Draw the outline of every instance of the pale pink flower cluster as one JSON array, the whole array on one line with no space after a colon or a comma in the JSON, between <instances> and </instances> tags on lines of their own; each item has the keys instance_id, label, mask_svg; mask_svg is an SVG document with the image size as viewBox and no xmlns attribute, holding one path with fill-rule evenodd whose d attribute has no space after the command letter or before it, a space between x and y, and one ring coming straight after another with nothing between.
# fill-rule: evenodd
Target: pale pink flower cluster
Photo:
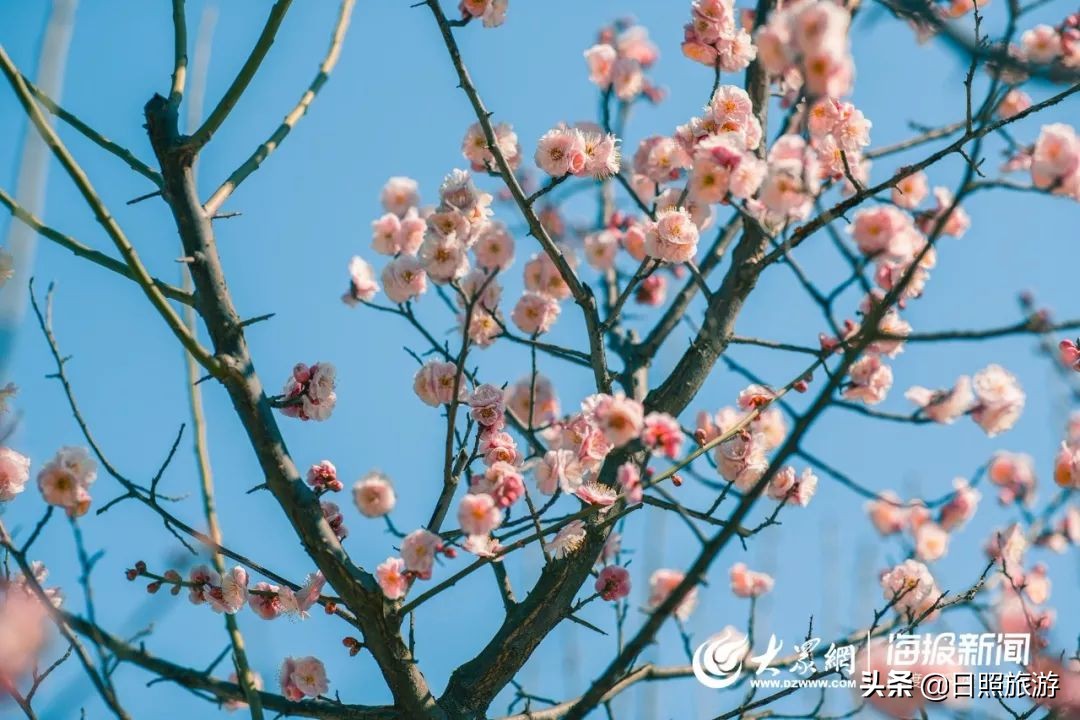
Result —
<instances>
[{"instance_id":1,"label":"pale pink flower cluster","mask_svg":"<svg viewBox=\"0 0 1080 720\"><path fill-rule=\"evenodd\" d=\"M599 127L591 124L582 124L572 127L561 124L546 133L539 139L535 157L536 165L555 179L568 175L580 177L605 178L618 173L620 165L620 156L617 139L612 134L603 132Z\"/></svg>"},{"instance_id":2,"label":"pale pink flower cluster","mask_svg":"<svg viewBox=\"0 0 1080 720\"><path fill-rule=\"evenodd\" d=\"M1050 64L1060 60L1068 65L1075 66L1080 59L1080 48L1077 48L1077 42L1080 37L1077 28L1064 25L1058 28L1045 24L1039 24L1023 32L1020 38L1021 50L1021 58L1037 65Z\"/></svg>"},{"instance_id":3,"label":"pale pink flower cluster","mask_svg":"<svg viewBox=\"0 0 1080 720\"><path fill-rule=\"evenodd\" d=\"M281 692L288 700L295 702L299 701L306 697L316 698L328 692L329 686L324 665L320 660L314 657L309 656L299 658L287 657L283 662L279 676Z\"/></svg>"},{"instance_id":4,"label":"pale pink flower cluster","mask_svg":"<svg viewBox=\"0 0 1080 720\"><path fill-rule=\"evenodd\" d=\"M477 18L481 20L484 27L489 28L500 26L505 20L508 9L509 0L460 0L459 7L463 19Z\"/></svg>"},{"instance_id":5,"label":"pale pink flower cluster","mask_svg":"<svg viewBox=\"0 0 1080 720\"><path fill-rule=\"evenodd\" d=\"M777 229L792 220L802 220L809 216L813 206L813 199L820 189L821 167L817 153L800 135L786 134L777 139L770 149L766 158L767 170L761 185L757 201L749 202L746 207L768 227Z\"/></svg>"},{"instance_id":6,"label":"pale pink flower cluster","mask_svg":"<svg viewBox=\"0 0 1080 720\"><path fill-rule=\"evenodd\" d=\"M389 478L381 472L372 471L356 482L353 487L353 497L358 510L366 517L373 518L387 515L394 507L396 503L396 495Z\"/></svg>"},{"instance_id":7,"label":"pale pink flower cluster","mask_svg":"<svg viewBox=\"0 0 1080 720\"><path fill-rule=\"evenodd\" d=\"M348 535L348 530L344 523L344 517L339 506L335 503L323 500L320 504L321 511L324 518L339 541L344 540Z\"/></svg>"},{"instance_id":8,"label":"pale pink flower cluster","mask_svg":"<svg viewBox=\"0 0 1080 720\"><path fill-rule=\"evenodd\" d=\"M897 611L909 617L919 617L936 602L941 594L929 570L923 563L909 559L883 574L881 578L884 598L894 604ZM927 622L938 613L936 612L926 618Z\"/></svg>"},{"instance_id":9,"label":"pale pink flower cluster","mask_svg":"<svg viewBox=\"0 0 1080 720\"><path fill-rule=\"evenodd\" d=\"M1080 341L1076 341L1068 339L1063 339L1058 346L1058 356L1063 366L1067 368L1080 372Z\"/></svg>"},{"instance_id":10,"label":"pale pink flower cluster","mask_svg":"<svg viewBox=\"0 0 1080 720\"><path fill-rule=\"evenodd\" d=\"M470 161L471 169L476 172L499 172L499 167L489 147L486 136L480 123L474 123L467 130L462 143L462 151L465 158ZM515 170L519 167L521 160L520 148L517 135L508 123L498 123L492 127L496 145L510 169Z\"/></svg>"},{"instance_id":11,"label":"pale pink flower cluster","mask_svg":"<svg viewBox=\"0 0 1080 720\"><path fill-rule=\"evenodd\" d=\"M557 300L562 300L570 297L571 293L570 289L553 260L545 253L540 253L535 255L527 261L523 270L524 278L524 283L526 290L537 292L547 295ZM577 257L568 246L558 245L571 270L577 267Z\"/></svg>"},{"instance_id":12,"label":"pale pink flower cluster","mask_svg":"<svg viewBox=\"0 0 1080 720\"><path fill-rule=\"evenodd\" d=\"M649 256L666 262L678 264L692 260L696 254L699 237L699 230L686 208L667 207L656 212L656 221L651 221L646 224L645 250Z\"/></svg>"},{"instance_id":13,"label":"pale pink flower cluster","mask_svg":"<svg viewBox=\"0 0 1080 720\"><path fill-rule=\"evenodd\" d=\"M970 377L965 375L960 377L952 388L932 390L919 386L913 386L905 392L905 397L918 406L921 414L937 423L950 424L957 418L967 413L973 405L975 400Z\"/></svg>"},{"instance_id":14,"label":"pale pink flower cluster","mask_svg":"<svg viewBox=\"0 0 1080 720\"><path fill-rule=\"evenodd\" d=\"M470 268L467 251L474 245L480 234L486 227L492 212L490 208L493 196L476 188L470 174L464 170L456 169L447 175L440 187L440 204L432 214L427 217L427 226L418 256L429 279L441 285L463 277Z\"/></svg>"},{"instance_id":15,"label":"pale pink flower cluster","mask_svg":"<svg viewBox=\"0 0 1080 720\"><path fill-rule=\"evenodd\" d=\"M686 576L683 572L671 569L662 568L654 571L650 577L649 584L650 590L647 605L648 609L657 609L683 581ZM697 587L693 586L675 607L674 616L682 621L687 620L697 606Z\"/></svg>"},{"instance_id":16,"label":"pale pink flower cluster","mask_svg":"<svg viewBox=\"0 0 1080 720\"><path fill-rule=\"evenodd\" d=\"M338 492L342 490L344 486L338 478L337 469L329 460L324 460L319 463L311 465L306 474L306 481L315 491L320 493L327 492Z\"/></svg>"},{"instance_id":17,"label":"pale pink flower cluster","mask_svg":"<svg viewBox=\"0 0 1080 720\"><path fill-rule=\"evenodd\" d=\"M976 403L971 412L972 419L991 437L1010 429L1018 421L1024 406L1026 397L1017 379L1005 369L994 363L974 375L973 382Z\"/></svg>"},{"instance_id":18,"label":"pale pink flower cluster","mask_svg":"<svg viewBox=\"0 0 1080 720\"><path fill-rule=\"evenodd\" d=\"M1033 502L1037 483L1033 458L1028 455L1001 451L994 454L987 468L988 480L1000 488L998 497L1000 504L1007 505L1016 502L1027 506Z\"/></svg>"},{"instance_id":19,"label":"pale pink flower cluster","mask_svg":"<svg viewBox=\"0 0 1080 720\"><path fill-rule=\"evenodd\" d=\"M748 201L757 191L765 177L766 165L752 151L761 144L761 128L749 97L743 89L730 85L719 86L701 118L695 117L676 130L676 139L692 160L692 170L689 182L689 196L698 202L709 204L728 201L729 196Z\"/></svg>"},{"instance_id":20,"label":"pale pink flower cluster","mask_svg":"<svg viewBox=\"0 0 1080 720\"><path fill-rule=\"evenodd\" d=\"M621 22L601 30L596 44L587 49L584 54L589 73L589 80L603 91L610 92L621 101L628 103L643 95L655 103L662 97L661 90L651 85L644 72L653 65L658 57L658 48L649 40L646 28L636 25L627 25Z\"/></svg>"},{"instance_id":21,"label":"pale pink flower cluster","mask_svg":"<svg viewBox=\"0 0 1080 720\"><path fill-rule=\"evenodd\" d=\"M1080 139L1072 126L1062 123L1055 123L1044 126L1041 130L1032 152L1030 169L1033 183L1037 187L1059 195L1069 196L1080 201Z\"/></svg>"},{"instance_id":22,"label":"pale pink flower cluster","mask_svg":"<svg viewBox=\"0 0 1080 720\"><path fill-rule=\"evenodd\" d=\"M739 423L746 416L739 410L750 410L758 407L756 400L767 396L749 388L760 388L771 397L772 391L757 385L753 385L740 393L740 398L752 404L740 404L739 408L724 407L713 416L703 410L697 414L696 421L695 439L701 444L710 442ZM787 426L782 411L776 407L765 407L750 423L747 429L752 433L761 435L761 442L767 452L780 446L787 433Z\"/></svg>"},{"instance_id":23,"label":"pale pink flower cluster","mask_svg":"<svg viewBox=\"0 0 1080 720\"><path fill-rule=\"evenodd\" d=\"M298 418L305 421L310 420L322 421L328 419L332 413L336 403L336 369L331 363L321 362L309 367L303 363L299 363L293 368L291 376L284 386L279 410L286 416Z\"/></svg>"},{"instance_id":24,"label":"pale pink flower cluster","mask_svg":"<svg viewBox=\"0 0 1080 720\"><path fill-rule=\"evenodd\" d=\"M929 271L936 263L936 250L932 247L926 250L927 240L911 215L896 207L884 205L878 207L862 210L855 214L849 230L859 250L876 263L874 277L878 287L889 292L908 272L913 263L918 262L899 300L901 307L910 299L920 296L929 278ZM905 202L919 198L919 187L910 188L901 196ZM956 207L950 217L961 218L962 209ZM931 217L929 212L921 217Z\"/></svg>"},{"instance_id":25,"label":"pale pink flower cluster","mask_svg":"<svg viewBox=\"0 0 1080 720\"><path fill-rule=\"evenodd\" d=\"M801 474L797 475L794 467L786 466L772 476L766 488L766 492L770 498L779 501L786 501L791 504L803 507L807 507L816 492L818 481L817 477L810 468L805 468Z\"/></svg>"},{"instance_id":26,"label":"pale pink flower cluster","mask_svg":"<svg viewBox=\"0 0 1080 720\"><path fill-rule=\"evenodd\" d=\"M375 577L385 597L390 600L398 600L404 597L413 579L430 580L437 555L444 554L448 557L454 557L454 552L452 548L447 547L440 536L425 529L418 529L406 536L402 541L400 549L401 556L388 558L376 568Z\"/></svg>"},{"instance_id":27,"label":"pale pink flower cluster","mask_svg":"<svg viewBox=\"0 0 1080 720\"><path fill-rule=\"evenodd\" d=\"M604 601L616 601L628 596L631 589L630 574L625 568L617 565L608 565L599 572L594 586L595 590Z\"/></svg>"},{"instance_id":28,"label":"pale pink flower cluster","mask_svg":"<svg viewBox=\"0 0 1080 720\"><path fill-rule=\"evenodd\" d=\"M483 427L499 431L505 424L505 395L503 390L489 384L482 384L477 386L469 397L468 402L471 408L470 416Z\"/></svg>"},{"instance_id":29,"label":"pale pink flower cluster","mask_svg":"<svg viewBox=\"0 0 1080 720\"><path fill-rule=\"evenodd\" d=\"M870 129L872 124L851 102L844 102L831 97L823 97L808 109L807 122L812 146L817 153L823 179L842 180L850 173L857 176L864 163L861 152L870 142Z\"/></svg>"},{"instance_id":30,"label":"pale pink flower cluster","mask_svg":"<svg viewBox=\"0 0 1080 720\"><path fill-rule=\"evenodd\" d=\"M758 54L748 31L737 22L733 0L694 0L691 6L691 21L684 26L683 52L686 57L720 71L732 73L743 71Z\"/></svg>"},{"instance_id":31,"label":"pale pink flower cluster","mask_svg":"<svg viewBox=\"0 0 1080 720\"><path fill-rule=\"evenodd\" d=\"M893 383L893 376L891 368L883 362L880 355L874 354L865 354L851 366L848 375L848 382L843 391L843 398L850 400L857 400L869 405L878 404L884 400Z\"/></svg>"},{"instance_id":32,"label":"pale pink flower cluster","mask_svg":"<svg viewBox=\"0 0 1080 720\"><path fill-rule=\"evenodd\" d=\"M0 502L6 502L11 500L17 495L24 491L30 475L30 459L7 447L0 447Z\"/></svg>"},{"instance_id":33,"label":"pale pink flower cluster","mask_svg":"<svg viewBox=\"0 0 1080 720\"><path fill-rule=\"evenodd\" d=\"M62 447L57 453L38 473L37 480L39 488L46 503L64 509L69 517L80 517L88 511L91 503L89 487L97 478L97 465L87 449L78 447Z\"/></svg>"},{"instance_id":34,"label":"pale pink flower cluster","mask_svg":"<svg viewBox=\"0 0 1080 720\"><path fill-rule=\"evenodd\" d=\"M287 587L280 587L267 582L259 582L253 585L248 592L248 604L251 610L264 620L273 620L283 615L303 619L309 617L309 610L317 603L326 581L322 573L317 571L308 575L303 585L297 590ZM199 570L199 582L210 583L217 575L203 566ZM214 591L201 590L200 597L205 597ZM190 578L195 582L195 574ZM198 603L193 596L192 601Z\"/></svg>"},{"instance_id":35,"label":"pale pink flower cluster","mask_svg":"<svg viewBox=\"0 0 1080 720\"><path fill-rule=\"evenodd\" d=\"M641 403L620 393L614 395L600 394L591 396L582 403L583 417L588 423L602 432L608 443L613 447L621 447L641 435L644 428L644 409Z\"/></svg>"},{"instance_id":36,"label":"pale pink flower cluster","mask_svg":"<svg viewBox=\"0 0 1080 720\"><path fill-rule=\"evenodd\" d=\"M189 600L195 605L209 604L212 610L219 613L236 614L248 600L248 575L244 568L236 566L223 577L206 565L199 565L192 568L189 573Z\"/></svg>"},{"instance_id":37,"label":"pale pink flower cluster","mask_svg":"<svg viewBox=\"0 0 1080 720\"><path fill-rule=\"evenodd\" d=\"M756 598L771 591L775 583L774 579L765 573L750 570L744 563L740 562L731 567L729 573L731 588L732 592L738 597L747 598Z\"/></svg>"},{"instance_id":38,"label":"pale pink flower cluster","mask_svg":"<svg viewBox=\"0 0 1080 720\"><path fill-rule=\"evenodd\" d=\"M866 504L866 511L873 525L884 536L906 531L911 534L917 558L924 562L935 562L947 553L950 538L949 533L963 527L976 512L982 494L970 486L966 479L956 478L953 483L954 491L951 497L939 510L936 519L921 501L903 503L893 491L882 492L877 499Z\"/></svg>"},{"instance_id":39,"label":"pale pink flower cluster","mask_svg":"<svg viewBox=\"0 0 1080 720\"><path fill-rule=\"evenodd\" d=\"M783 78L786 85L796 92L801 86L808 97L842 97L852 90L854 70L848 35L850 16L848 11L831 0L798 0L770 14L764 26L756 34L757 57L766 70L773 76Z\"/></svg>"}]
</instances>

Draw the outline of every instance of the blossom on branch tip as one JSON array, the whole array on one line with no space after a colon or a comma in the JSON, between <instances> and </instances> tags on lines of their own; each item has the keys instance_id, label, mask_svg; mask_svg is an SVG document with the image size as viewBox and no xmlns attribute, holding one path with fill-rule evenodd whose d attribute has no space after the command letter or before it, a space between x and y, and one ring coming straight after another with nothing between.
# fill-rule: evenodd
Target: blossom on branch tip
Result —
<instances>
[{"instance_id":1,"label":"blossom on branch tip","mask_svg":"<svg viewBox=\"0 0 1080 720\"><path fill-rule=\"evenodd\" d=\"M64 447L39 471L37 478L39 488L46 503L64 509L69 517L80 517L88 511L91 501L89 487L97 478L97 465L86 448Z\"/></svg>"},{"instance_id":2,"label":"blossom on branch tip","mask_svg":"<svg viewBox=\"0 0 1080 720\"><path fill-rule=\"evenodd\" d=\"M420 199L417 180L406 177L391 177L384 186L381 193L381 204L386 211L401 217L405 216L409 209L419 207Z\"/></svg>"},{"instance_id":3,"label":"blossom on branch tip","mask_svg":"<svg viewBox=\"0 0 1080 720\"><path fill-rule=\"evenodd\" d=\"M296 702L302 700L305 696L315 698L328 692L329 685L323 663L316 658L311 656L298 658L287 657L283 662L280 672L280 687L283 695L291 701Z\"/></svg>"},{"instance_id":4,"label":"blossom on branch tip","mask_svg":"<svg viewBox=\"0 0 1080 720\"><path fill-rule=\"evenodd\" d=\"M975 397L971 387L971 379L966 375L960 377L952 389L932 390L919 386L914 386L905 392L905 397L920 407L920 413L937 423L950 424L970 410L974 402Z\"/></svg>"},{"instance_id":5,"label":"blossom on branch tip","mask_svg":"<svg viewBox=\"0 0 1080 720\"><path fill-rule=\"evenodd\" d=\"M604 601L615 601L627 597L631 589L631 582L629 573L625 568L615 565L608 565L599 571L594 587L596 591Z\"/></svg>"},{"instance_id":6,"label":"blossom on branch tip","mask_svg":"<svg viewBox=\"0 0 1080 720\"><path fill-rule=\"evenodd\" d=\"M282 413L288 417L294 417L305 421L310 420L322 421L328 419L332 413L336 403L336 369L331 363L321 362L309 367L302 363L296 365L282 392L281 403L278 407Z\"/></svg>"},{"instance_id":7,"label":"blossom on branch tip","mask_svg":"<svg viewBox=\"0 0 1080 720\"><path fill-rule=\"evenodd\" d=\"M685 574L677 570L662 568L653 572L649 580L649 586L650 590L647 602L647 607L654 610L659 607L685 578ZM683 621L687 620L697 605L697 587L693 586L675 607L674 616Z\"/></svg>"},{"instance_id":8,"label":"blossom on branch tip","mask_svg":"<svg viewBox=\"0 0 1080 720\"><path fill-rule=\"evenodd\" d=\"M732 592L738 597L747 598L756 598L771 591L775 582L769 574L749 570L744 563L738 562L730 568L729 574Z\"/></svg>"},{"instance_id":9,"label":"blossom on branch tip","mask_svg":"<svg viewBox=\"0 0 1080 720\"><path fill-rule=\"evenodd\" d=\"M586 530L584 522L580 520L573 520L562 527L546 545L548 551L554 559L563 559L578 550L584 543L586 539Z\"/></svg>"},{"instance_id":10,"label":"blossom on branch tip","mask_svg":"<svg viewBox=\"0 0 1080 720\"><path fill-rule=\"evenodd\" d=\"M385 597L390 600L398 600L404 596L408 588L408 577L404 559L397 557L390 557L377 566L375 574L377 582Z\"/></svg>"},{"instance_id":11,"label":"blossom on branch tip","mask_svg":"<svg viewBox=\"0 0 1080 720\"><path fill-rule=\"evenodd\" d=\"M1002 367L992 364L973 376L973 386L976 398L976 405L970 414L976 423L991 437L1010 429L1019 418L1024 406L1026 397L1016 378Z\"/></svg>"},{"instance_id":12,"label":"blossom on branch tip","mask_svg":"<svg viewBox=\"0 0 1080 720\"><path fill-rule=\"evenodd\" d=\"M316 490L320 490L326 492L338 492L343 489L343 485L339 479L336 467L328 460L324 460L316 464L311 465L306 474L306 480L309 486Z\"/></svg>"},{"instance_id":13,"label":"blossom on branch tip","mask_svg":"<svg viewBox=\"0 0 1080 720\"><path fill-rule=\"evenodd\" d=\"M459 523L463 531L468 535L487 535L501 524L503 519L502 511L496 501L491 495L484 493L468 493L459 500L458 517Z\"/></svg>"},{"instance_id":14,"label":"blossom on branch tip","mask_svg":"<svg viewBox=\"0 0 1080 720\"><path fill-rule=\"evenodd\" d=\"M396 496L392 484L387 476L377 471L372 471L356 482L353 488L353 497L358 510L365 516L371 518L384 516L392 510L396 503Z\"/></svg>"},{"instance_id":15,"label":"blossom on branch tip","mask_svg":"<svg viewBox=\"0 0 1080 720\"><path fill-rule=\"evenodd\" d=\"M17 495L24 491L30 472L30 459L11 449L4 447L0 447L0 502L10 501Z\"/></svg>"}]
</instances>

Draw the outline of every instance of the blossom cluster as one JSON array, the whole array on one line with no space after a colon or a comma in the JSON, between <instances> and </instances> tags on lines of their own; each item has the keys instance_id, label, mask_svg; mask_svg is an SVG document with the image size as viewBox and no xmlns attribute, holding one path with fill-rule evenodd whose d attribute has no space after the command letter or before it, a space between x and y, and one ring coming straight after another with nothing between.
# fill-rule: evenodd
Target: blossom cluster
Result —
<instances>
[{"instance_id":1,"label":"blossom cluster","mask_svg":"<svg viewBox=\"0 0 1080 720\"><path fill-rule=\"evenodd\" d=\"M284 386L278 407L284 415L305 420L323 421L329 418L336 404L336 368L331 363L322 362L309 366L299 362L293 369L290 377Z\"/></svg>"},{"instance_id":2,"label":"blossom cluster","mask_svg":"<svg viewBox=\"0 0 1080 720\"><path fill-rule=\"evenodd\" d=\"M733 0L694 0L691 7L691 20L685 25L682 49L685 56L697 62L715 68L719 71L732 73L744 70L758 54L746 25L753 22L753 13L745 13L741 19L736 17Z\"/></svg>"},{"instance_id":3,"label":"blossom cluster","mask_svg":"<svg viewBox=\"0 0 1080 720\"><path fill-rule=\"evenodd\" d=\"M505 20L508 10L509 0L460 0L459 9L463 19L470 20L475 18L481 20L484 27L488 28L500 26Z\"/></svg>"},{"instance_id":4,"label":"blossom cluster","mask_svg":"<svg viewBox=\"0 0 1080 720\"><path fill-rule=\"evenodd\" d=\"M589 80L603 91L611 93L623 103L629 103L642 96L657 103L662 97L662 91L650 83L644 72L656 62L659 55L658 48L649 40L647 30L641 26L619 22L600 31L597 43L586 50L584 54L589 73Z\"/></svg>"},{"instance_id":5,"label":"blossom cluster","mask_svg":"<svg viewBox=\"0 0 1080 720\"><path fill-rule=\"evenodd\" d=\"M905 532L911 535L916 557L923 562L933 562L943 557L949 549L950 533L964 526L975 513L982 495L972 487L965 478L955 478L953 485L954 490L948 501L939 508L936 515L922 502L917 500L905 503L892 491L884 491L874 500L866 503L866 510L871 522L879 533L884 536Z\"/></svg>"}]
</instances>

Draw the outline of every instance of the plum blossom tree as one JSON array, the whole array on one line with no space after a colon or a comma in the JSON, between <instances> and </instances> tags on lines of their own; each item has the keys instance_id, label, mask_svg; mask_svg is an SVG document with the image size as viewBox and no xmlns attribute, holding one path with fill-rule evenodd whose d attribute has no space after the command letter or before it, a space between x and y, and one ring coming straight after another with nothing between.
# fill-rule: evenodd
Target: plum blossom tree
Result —
<instances>
[{"instance_id":1,"label":"plum blossom tree","mask_svg":"<svg viewBox=\"0 0 1080 720\"><path fill-rule=\"evenodd\" d=\"M508 686L517 689L507 717L575 720L612 711L610 701L635 683L692 677L691 665L660 666L640 661L642 653L670 620L682 629L704 593L729 592L716 579L726 550L768 533L784 515L814 511L815 495L850 492L863 497L868 522L884 537L895 537L904 555L880 571L882 606L849 638L861 639L862 668L888 667L881 639L967 611L993 630L1028 634L1035 653L1023 671L1053 672L1061 679L1058 696L1007 711L1022 718L1041 707L1062 718L1080 714L1080 653L1051 645L1047 567L1033 553L1074 552L1080 542L1080 419L1067 428L1053 468L1053 493L1036 503L1033 459L999 452L940 497L903 497L880 482L860 482L804 450L817 419L834 408L862 414L867 422L975 423L988 437L1008 432L1024 411L1026 396L1016 376L996 362L973 368L948 388L909 387L911 413L877 408L894 393L893 366L906 345L1029 335L1068 381L1080 369L1078 343L1060 337L1080 321L1056 322L1028 299L1020 322L976 330L916 330L902 316L919 301L943 250L979 226L963 203L977 192L1028 192L1080 202L1080 141L1073 126L1047 123L1032 137L1013 137L1009 125L1071 98L1080 89L1080 16L1025 26L1030 5L878 0L923 37L937 36L966 54L971 68L957 83L956 122L921 131L894 145L874 145L871 122L849 99L856 79L852 24L860 5L836 0L760 1L737 9L727 0L694 0L657 31L682 34L683 61L708 66L703 111L633 147L622 144L633 106L665 100L648 75L659 54L644 28L622 20L600 29L581 70L597 88L600 112L593 122L560 123L538 138L519 138L509 118L488 109L457 41L465 33L493 32L512 18L506 0L464 0L452 12L438 0L417 2L417 20L436 24L474 124L463 128L462 163L427 197L409 176L390 177L380 196L384 215L373 219L371 251L348 262L341 300L358 312L390 313L416 333L420 347L410 400L445 416L445 434L425 441L442 457L442 474L430 497L395 490L393 467L371 472L351 486L353 503L330 499L347 490L330 459L303 468L284 441L287 424L326 421L334 412L346 359L298 358L279 393L266 389L246 340L249 326L231 297L214 225L231 196L297 126L336 64L356 0L344 0L318 75L280 126L206 200L198 196L193 172L267 55L292 2L277 0L248 58L219 101L191 135L181 134L177 117L186 100L188 44L184 0L173 0L174 71L166 94L155 95L144 106L153 161L145 161L96 132L29 82L0 47L0 68L25 111L114 245L118 257L92 248L35 218L0 189L0 202L34 231L119 278L135 283L185 351L198 458L202 519L186 521L158 488L183 435L148 484L124 476L93 437L52 327L53 293L42 294L0 252L0 282L29 282L38 324L86 447L60 447L51 459L0 446L0 687L29 719L51 672L71 656L116 718L131 718L113 674L135 666L252 718L484 718ZM152 652L97 622L88 588L91 560L80 540L87 613L73 612L34 554L62 512L76 531L121 502L140 503L181 545L210 559L183 572L133 557L126 580L144 584L156 603L188 601L222 617L229 645L225 672L196 668ZM222 388L244 429L262 475L255 489L270 493L297 535L311 565L302 581L224 543L207 452L203 388ZM127 164L153 187L142 199L164 202L191 284L179 288L153 275L47 117L48 112ZM504 611L497 630L435 688L415 654L413 624L427 602L483 568L492 570ZM349 701L349 680L329 676L320 656L281 657L276 682L253 672L238 620L302 620L321 610L340 623L342 637L320 651L371 655L387 704L367 707ZM580 695L548 700L525 692L515 678L542 641L563 622L605 632L578 615L589 604L613 603L619 642ZM735 333L737 320L764 272L793 272L821 321L799 345ZM619 533L646 513L672 513L701 543L689 566L642 574L630 562ZM946 586L933 567L953 546L953 533L975 514L988 487L1021 518L986 539L985 566ZM750 654L756 600L784 584L742 562L727 565L731 595L751 601L746 632L727 628L743 654ZM773 378L741 365L727 351L740 344L803 358L799 372ZM586 397L560 398L537 357L585 368L594 386ZM348 525L383 518L394 540L353 557L343 546ZM812 278L798 262L803 245L832 243L844 280ZM707 376L722 362L747 381L730 405L698 396ZM758 716L795 691L732 696L725 718ZM520 369L484 364L480 351L494 343L521 345L530 361ZM9 520L36 483L48 509L20 535ZM693 337L669 373L653 374L677 326L692 325ZM865 702L901 718L927 710L925 693ZM529 552L543 556L531 587L514 589L506 568ZM566 316L581 317L581 349L548 342L547 333ZM455 331L443 343L415 312L422 303L444 311ZM399 502L432 507L423 527L393 525ZM932 184L939 162L960 157L962 180L953 188ZM680 486L698 481L713 491L709 507L690 507ZM569 193L591 193L597 200L591 220L564 207ZM921 160L888 169L897 152L933 145ZM634 584L649 588L640 621L627 600ZM65 654L44 666L46 641L53 633ZM522 291L511 298L502 283L517 265ZM1006 160L999 170L987 163L992 143L1004 146ZM991 12L1005 19L999 36L984 31ZM0 390L5 412L17 389Z\"/></svg>"}]
</instances>

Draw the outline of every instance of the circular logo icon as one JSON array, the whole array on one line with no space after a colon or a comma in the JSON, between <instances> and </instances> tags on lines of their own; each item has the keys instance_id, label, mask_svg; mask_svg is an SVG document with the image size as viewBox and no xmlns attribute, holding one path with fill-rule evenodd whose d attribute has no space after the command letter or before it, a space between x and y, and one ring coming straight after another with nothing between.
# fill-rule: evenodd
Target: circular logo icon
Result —
<instances>
[{"instance_id":1,"label":"circular logo icon","mask_svg":"<svg viewBox=\"0 0 1080 720\"><path fill-rule=\"evenodd\" d=\"M707 640L695 650L692 660L692 669L698 681L709 688L718 689L729 687L737 681L742 671L742 661L750 649L748 638L732 627L727 627L723 631Z\"/></svg>"}]
</instances>

